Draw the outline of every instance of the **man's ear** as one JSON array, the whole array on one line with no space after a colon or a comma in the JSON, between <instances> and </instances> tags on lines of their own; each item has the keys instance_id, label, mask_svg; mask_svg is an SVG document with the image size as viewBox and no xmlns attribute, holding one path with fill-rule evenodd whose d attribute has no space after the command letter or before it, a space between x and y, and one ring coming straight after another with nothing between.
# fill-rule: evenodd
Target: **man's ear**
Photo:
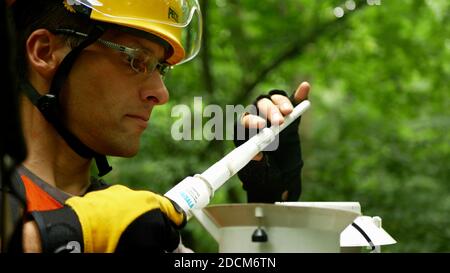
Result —
<instances>
[{"instance_id":1,"label":"man's ear","mask_svg":"<svg viewBox=\"0 0 450 273\"><path fill-rule=\"evenodd\" d=\"M69 49L65 42L59 37L53 34L49 31L45 29L38 29L31 33L26 42L26 54L27 56L29 69L38 73L42 77L49 81L51 80L60 64L69 51Z\"/></svg>"}]
</instances>

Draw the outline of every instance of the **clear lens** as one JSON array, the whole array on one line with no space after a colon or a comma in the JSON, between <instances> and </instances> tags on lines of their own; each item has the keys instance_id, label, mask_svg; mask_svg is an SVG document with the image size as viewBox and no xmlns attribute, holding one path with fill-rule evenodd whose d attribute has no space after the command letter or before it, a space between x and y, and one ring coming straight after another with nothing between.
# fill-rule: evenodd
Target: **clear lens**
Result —
<instances>
[{"instance_id":1,"label":"clear lens","mask_svg":"<svg viewBox=\"0 0 450 273\"><path fill-rule=\"evenodd\" d=\"M153 72L156 67L157 61L156 59L151 57L146 54L140 53L138 53L132 58L131 63L132 68L136 71L140 73L144 73Z\"/></svg>"},{"instance_id":2,"label":"clear lens","mask_svg":"<svg viewBox=\"0 0 450 273\"><path fill-rule=\"evenodd\" d=\"M197 15L193 17L190 23L184 30L181 35L181 39L182 45L185 51L185 55L184 60L178 63L178 65L182 64L191 60L199 53L201 47L202 33L203 27L201 14L199 9L195 11Z\"/></svg>"},{"instance_id":3,"label":"clear lens","mask_svg":"<svg viewBox=\"0 0 450 273\"><path fill-rule=\"evenodd\" d=\"M156 69L162 77L172 68L166 64L160 63L156 57L150 53L144 50L138 49L132 54L128 55L129 59L128 60L132 69L137 72L146 74L153 73Z\"/></svg>"}]
</instances>

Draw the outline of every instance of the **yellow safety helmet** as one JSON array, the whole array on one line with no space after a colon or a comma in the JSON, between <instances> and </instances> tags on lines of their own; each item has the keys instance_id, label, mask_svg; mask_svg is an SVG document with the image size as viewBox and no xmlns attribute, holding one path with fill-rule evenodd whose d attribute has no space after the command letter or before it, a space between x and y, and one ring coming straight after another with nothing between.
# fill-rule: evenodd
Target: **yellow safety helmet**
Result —
<instances>
[{"instance_id":1,"label":"yellow safety helmet","mask_svg":"<svg viewBox=\"0 0 450 273\"><path fill-rule=\"evenodd\" d=\"M124 1L120 0L65 0L66 7L74 11L81 11L86 14L93 20L114 24L147 32L160 38L167 42L172 48L172 54L167 58L166 62L170 65L174 65L184 63L194 58L200 50L202 33L202 20L200 8L197 0L128 0Z\"/></svg>"}]
</instances>

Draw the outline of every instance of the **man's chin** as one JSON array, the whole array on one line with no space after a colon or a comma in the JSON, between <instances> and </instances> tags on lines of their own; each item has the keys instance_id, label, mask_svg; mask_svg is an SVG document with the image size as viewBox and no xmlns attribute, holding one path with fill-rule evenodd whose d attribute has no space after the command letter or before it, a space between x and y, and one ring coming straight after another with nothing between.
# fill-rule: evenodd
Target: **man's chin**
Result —
<instances>
[{"instance_id":1,"label":"man's chin","mask_svg":"<svg viewBox=\"0 0 450 273\"><path fill-rule=\"evenodd\" d=\"M134 157L138 152L139 151L139 147L135 147L137 148L127 149L121 149L113 151L111 151L106 155L112 156L128 158Z\"/></svg>"},{"instance_id":2,"label":"man's chin","mask_svg":"<svg viewBox=\"0 0 450 273\"><path fill-rule=\"evenodd\" d=\"M136 151L128 151L117 156L120 156L118 157L130 158L135 156L138 152L138 150L134 150Z\"/></svg>"}]
</instances>

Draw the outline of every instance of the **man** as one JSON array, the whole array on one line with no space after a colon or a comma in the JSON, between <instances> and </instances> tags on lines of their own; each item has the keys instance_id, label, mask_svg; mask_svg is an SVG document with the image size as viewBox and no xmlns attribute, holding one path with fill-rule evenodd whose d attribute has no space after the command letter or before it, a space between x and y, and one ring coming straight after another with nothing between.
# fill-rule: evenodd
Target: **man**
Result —
<instances>
[{"instance_id":1,"label":"man","mask_svg":"<svg viewBox=\"0 0 450 273\"><path fill-rule=\"evenodd\" d=\"M24 251L41 252L81 251L88 252L172 251L180 248L179 228L186 222L184 214L167 198L145 191L134 191L119 185L109 187L103 181L89 177L92 158L96 161L100 177L110 170L105 155L131 157L138 152L141 135L147 127L153 107L166 103L170 96L161 77L169 67L189 61L198 53L201 35L201 22L200 9L196 0L181 1L177 0L127 1L127 5L115 0L90 1L82 0L16 0L13 5L20 45L19 59L21 86L25 94L21 102L24 134L28 150L27 159L18 170L17 183L22 183L27 202L26 221L23 234ZM257 101L259 112L272 123L281 123L284 116L292 111L292 104L285 95L277 93ZM265 125L262 119L254 115L247 115L241 120L246 127L261 127ZM310 86L306 83L301 85L294 96L297 102L307 97ZM249 191L258 191L258 187L252 187ZM266 158L259 154L257 161ZM267 164L260 166L267 170Z\"/></svg>"}]
</instances>

